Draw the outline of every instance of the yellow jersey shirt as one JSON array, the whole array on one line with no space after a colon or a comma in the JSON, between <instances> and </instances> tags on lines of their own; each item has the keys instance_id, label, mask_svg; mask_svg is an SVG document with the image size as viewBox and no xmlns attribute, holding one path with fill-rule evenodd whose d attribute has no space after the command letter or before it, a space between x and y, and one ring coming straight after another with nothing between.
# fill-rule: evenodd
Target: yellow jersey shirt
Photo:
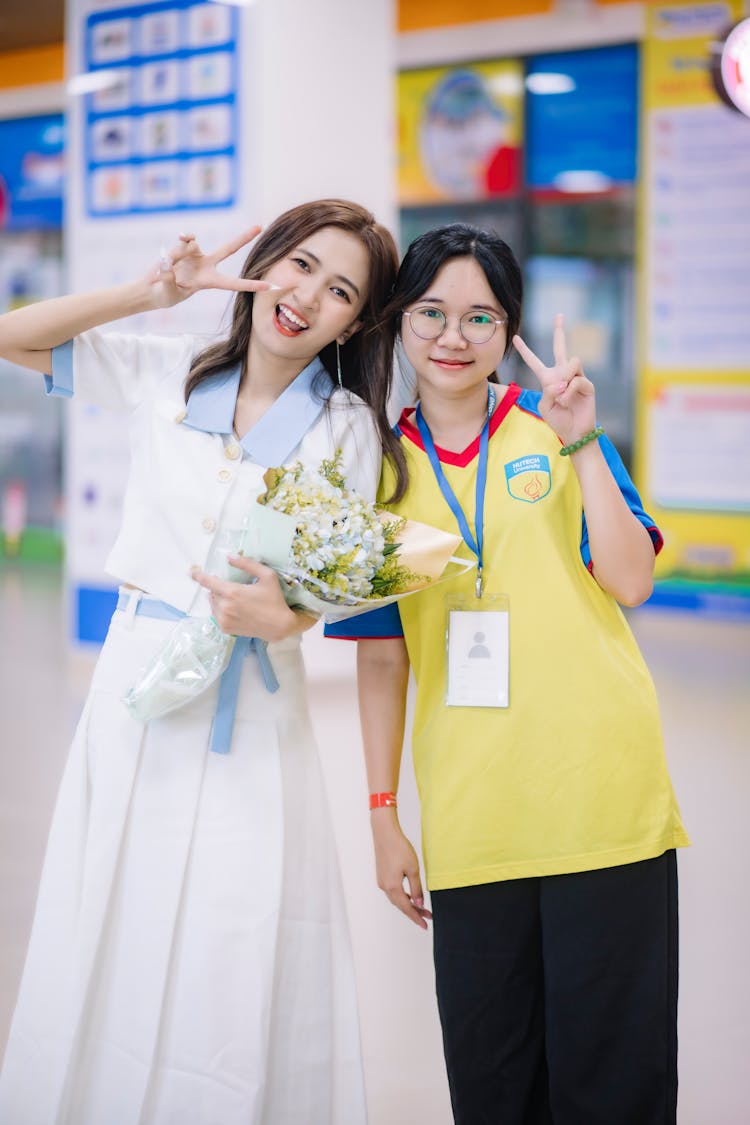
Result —
<instances>
[{"instance_id":1,"label":"yellow jersey shirt","mask_svg":"<svg viewBox=\"0 0 750 1125\"><path fill-rule=\"evenodd\" d=\"M516 878L574 872L636 862L688 843L666 766L655 689L641 653L616 600L599 587L589 570L587 538L578 479L569 459L559 457L560 440L538 414L539 395L510 386L491 418L484 518L484 592L507 595L509 606L510 691L508 708L446 707L446 596L474 597L475 570L399 601L399 614L417 687L412 750L422 812L423 853L428 887L435 890ZM393 511L455 533L456 520L440 490L413 418L405 413L398 428L409 468L409 487ZM461 455L437 449L444 472L474 532L478 439ZM630 507L649 530L658 548L661 542L613 446L604 437L602 449ZM350 630L326 630L335 635L372 635L361 618L354 618ZM392 491L392 472L385 468L380 494ZM464 543L458 554L474 557Z\"/></svg>"}]
</instances>

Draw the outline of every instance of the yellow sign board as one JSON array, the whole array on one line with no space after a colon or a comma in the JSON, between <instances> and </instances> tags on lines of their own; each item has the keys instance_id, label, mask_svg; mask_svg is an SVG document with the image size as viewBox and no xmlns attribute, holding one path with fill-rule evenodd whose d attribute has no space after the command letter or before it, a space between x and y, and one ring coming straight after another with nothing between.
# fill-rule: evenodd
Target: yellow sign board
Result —
<instances>
[{"instance_id":1,"label":"yellow sign board","mask_svg":"<svg viewBox=\"0 0 750 1125\"><path fill-rule=\"evenodd\" d=\"M750 290L747 285L746 247L750 244L750 214L746 194L750 173L750 132L748 120L721 101L710 78L714 47L740 13L738 3L663 3L647 5L647 34L643 47L640 268L641 288L639 305L642 330L637 411L638 425L636 477L645 505L664 534L665 544L657 565L657 577L722 582L736 590L750 590Z\"/></svg>"}]
</instances>

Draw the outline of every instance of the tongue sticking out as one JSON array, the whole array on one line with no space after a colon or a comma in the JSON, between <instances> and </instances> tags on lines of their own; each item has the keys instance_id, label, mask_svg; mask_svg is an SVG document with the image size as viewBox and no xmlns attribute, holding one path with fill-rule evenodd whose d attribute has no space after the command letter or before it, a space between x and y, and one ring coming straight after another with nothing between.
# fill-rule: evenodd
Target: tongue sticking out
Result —
<instances>
[{"instance_id":1,"label":"tongue sticking out","mask_svg":"<svg viewBox=\"0 0 750 1125\"><path fill-rule=\"evenodd\" d=\"M291 314L285 310L283 306L277 305L275 311L277 320L279 324L286 332L296 334L306 330L308 326L301 323L297 318L293 318Z\"/></svg>"}]
</instances>

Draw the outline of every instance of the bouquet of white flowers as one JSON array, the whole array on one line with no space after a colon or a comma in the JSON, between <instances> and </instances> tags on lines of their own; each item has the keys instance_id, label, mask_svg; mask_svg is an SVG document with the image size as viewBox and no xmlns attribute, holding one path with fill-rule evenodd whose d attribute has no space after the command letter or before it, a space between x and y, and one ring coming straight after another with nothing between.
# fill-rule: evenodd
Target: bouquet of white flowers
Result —
<instances>
[{"instance_id":1,"label":"bouquet of white flowers","mask_svg":"<svg viewBox=\"0 0 750 1125\"><path fill-rule=\"evenodd\" d=\"M376 507L347 487L341 471L341 456L338 452L332 459L322 462L319 469L311 469L298 462L289 468L268 470L265 476L267 491L257 500L260 507L285 516L283 526L289 538L280 545L286 561L278 569L289 605L301 607L331 622L364 611L428 584L433 575L415 573L413 552L408 563L404 562L401 537L407 521ZM268 514L255 513L248 522L248 532L254 526L271 547L271 523ZM441 573L459 539L449 535L444 543L447 553L440 566Z\"/></svg>"},{"instance_id":2,"label":"bouquet of white flowers","mask_svg":"<svg viewBox=\"0 0 750 1125\"><path fill-rule=\"evenodd\" d=\"M289 467L268 469L264 478L267 488L244 519L242 527L223 533L206 568L223 578L244 582L251 581L246 573L229 565L228 555L247 555L275 569L288 604L331 622L378 608L474 565L453 555L461 537L386 512L347 487L341 471L341 455L339 451L316 470L297 463ZM147 722L181 706L203 691L220 676L228 664L236 638L223 634L213 618L186 618L178 623L166 644L128 692L124 700L132 716Z\"/></svg>"}]
</instances>

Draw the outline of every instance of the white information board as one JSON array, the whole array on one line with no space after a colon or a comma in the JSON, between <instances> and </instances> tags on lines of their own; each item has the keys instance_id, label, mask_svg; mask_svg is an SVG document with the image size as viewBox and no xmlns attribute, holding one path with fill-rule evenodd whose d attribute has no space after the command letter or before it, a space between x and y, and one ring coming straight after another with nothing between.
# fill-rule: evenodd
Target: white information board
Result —
<instances>
[{"instance_id":1,"label":"white information board","mask_svg":"<svg viewBox=\"0 0 750 1125\"><path fill-rule=\"evenodd\" d=\"M747 282L750 250L750 119L721 104L680 108L664 108L652 111L647 118L648 133L646 227L648 363L653 370L732 371L747 369L750 352L750 287Z\"/></svg>"},{"instance_id":2,"label":"white information board","mask_svg":"<svg viewBox=\"0 0 750 1125\"><path fill-rule=\"evenodd\" d=\"M654 498L663 508L737 512L750 512L750 387L707 388L676 383L663 390L650 406L649 444L652 469L651 491Z\"/></svg>"}]
</instances>

